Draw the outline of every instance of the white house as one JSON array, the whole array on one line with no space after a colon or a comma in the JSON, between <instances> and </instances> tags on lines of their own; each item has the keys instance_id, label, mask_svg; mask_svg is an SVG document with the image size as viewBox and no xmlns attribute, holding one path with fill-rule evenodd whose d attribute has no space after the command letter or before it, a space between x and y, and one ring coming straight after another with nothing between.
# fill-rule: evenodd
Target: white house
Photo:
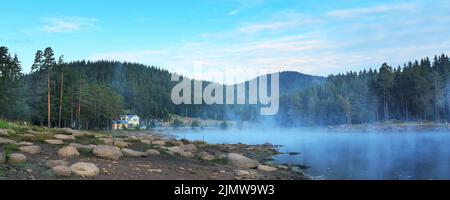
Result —
<instances>
[{"instance_id":1,"label":"white house","mask_svg":"<svg viewBox=\"0 0 450 200\"><path fill-rule=\"evenodd\" d=\"M136 115L122 115L120 120L127 121L128 127L128 128L132 128L139 127L140 121L140 117Z\"/></svg>"}]
</instances>

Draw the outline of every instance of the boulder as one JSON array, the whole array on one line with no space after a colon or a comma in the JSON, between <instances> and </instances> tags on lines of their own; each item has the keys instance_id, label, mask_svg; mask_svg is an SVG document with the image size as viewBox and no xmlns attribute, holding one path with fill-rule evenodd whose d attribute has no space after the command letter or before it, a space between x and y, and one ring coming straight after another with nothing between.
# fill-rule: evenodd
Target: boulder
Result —
<instances>
[{"instance_id":1,"label":"boulder","mask_svg":"<svg viewBox=\"0 0 450 200\"><path fill-rule=\"evenodd\" d=\"M228 161L231 165L232 165L242 169L252 169L257 168L260 164L259 162L253 159L251 159L240 154L234 153L230 153L227 155Z\"/></svg>"},{"instance_id":2,"label":"boulder","mask_svg":"<svg viewBox=\"0 0 450 200\"><path fill-rule=\"evenodd\" d=\"M52 167L52 171L54 172L56 176L61 177L70 177L72 173L72 172L71 168L67 166L61 166L63 165L59 166Z\"/></svg>"},{"instance_id":3,"label":"boulder","mask_svg":"<svg viewBox=\"0 0 450 200\"><path fill-rule=\"evenodd\" d=\"M75 140L75 136L71 135L68 135L58 134L53 137L56 139L57 139L65 141Z\"/></svg>"},{"instance_id":4,"label":"boulder","mask_svg":"<svg viewBox=\"0 0 450 200\"><path fill-rule=\"evenodd\" d=\"M6 137L10 136L10 135L6 129L0 129L0 136Z\"/></svg>"},{"instance_id":5,"label":"boulder","mask_svg":"<svg viewBox=\"0 0 450 200\"><path fill-rule=\"evenodd\" d=\"M146 155L146 153L137 151L130 149L125 148L121 150L123 151L122 152L124 156L129 157L136 157L134 158L145 157Z\"/></svg>"},{"instance_id":6,"label":"boulder","mask_svg":"<svg viewBox=\"0 0 450 200\"><path fill-rule=\"evenodd\" d=\"M70 128L62 128L61 130L65 131L65 132L74 136L82 135L84 134L79 131L75 130L74 130Z\"/></svg>"},{"instance_id":7,"label":"boulder","mask_svg":"<svg viewBox=\"0 0 450 200\"><path fill-rule=\"evenodd\" d=\"M113 139L111 138L102 138L98 139L101 141L106 145L111 145L111 147L114 143Z\"/></svg>"},{"instance_id":8,"label":"boulder","mask_svg":"<svg viewBox=\"0 0 450 200\"><path fill-rule=\"evenodd\" d=\"M208 161L216 159L214 158L216 157L212 155L207 152L204 151L199 153L198 152L197 157L198 157L202 159L203 160L208 160Z\"/></svg>"},{"instance_id":9,"label":"boulder","mask_svg":"<svg viewBox=\"0 0 450 200\"><path fill-rule=\"evenodd\" d=\"M165 146L166 144L166 142L161 140L155 140L157 141L152 141L152 145Z\"/></svg>"},{"instance_id":10,"label":"boulder","mask_svg":"<svg viewBox=\"0 0 450 200\"><path fill-rule=\"evenodd\" d=\"M174 147L169 147L168 150L170 152L180 154L184 152L185 151L178 146L172 146Z\"/></svg>"},{"instance_id":11,"label":"boulder","mask_svg":"<svg viewBox=\"0 0 450 200\"><path fill-rule=\"evenodd\" d=\"M190 158L195 157L193 156L195 155L190 152L181 152L180 155L184 157Z\"/></svg>"},{"instance_id":12,"label":"boulder","mask_svg":"<svg viewBox=\"0 0 450 200\"><path fill-rule=\"evenodd\" d=\"M12 153L14 154L10 154L9 157L8 163L14 165L21 164L25 162L26 162L27 158L24 154L18 153Z\"/></svg>"},{"instance_id":13,"label":"boulder","mask_svg":"<svg viewBox=\"0 0 450 200\"><path fill-rule=\"evenodd\" d=\"M24 153L32 155L35 155L41 153L42 150L40 146L34 145L32 146L27 146L19 147L19 150Z\"/></svg>"},{"instance_id":14,"label":"boulder","mask_svg":"<svg viewBox=\"0 0 450 200\"><path fill-rule=\"evenodd\" d=\"M30 142L21 142L16 144L18 145L17 146L21 147L22 146L31 146L34 144Z\"/></svg>"},{"instance_id":15,"label":"boulder","mask_svg":"<svg viewBox=\"0 0 450 200\"><path fill-rule=\"evenodd\" d=\"M91 151L97 146L92 144L88 145L85 145L76 143L73 143L69 144L69 146L73 146L74 147L78 150L85 151Z\"/></svg>"},{"instance_id":16,"label":"boulder","mask_svg":"<svg viewBox=\"0 0 450 200\"><path fill-rule=\"evenodd\" d=\"M142 142L141 143L149 145L152 145L152 141L150 140L144 139L140 141Z\"/></svg>"},{"instance_id":17,"label":"boulder","mask_svg":"<svg viewBox=\"0 0 450 200\"><path fill-rule=\"evenodd\" d=\"M64 144L64 141L63 141L59 139L48 139L50 140L45 140L43 141L49 144L56 145L60 145Z\"/></svg>"},{"instance_id":18,"label":"boulder","mask_svg":"<svg viewBox=\"0 0 450 200\"><path fill-rule=\"evenodd\" d=\"M7 144L15 144L16 142L16 141L8 139L2 138L0 136L0 145Z\"/></svg>"},{"instance_id":19,"label":"boulder","mask_svg":"<svg viewBox=\"0 0 450 200\"><path fill-rule=\"evenodd\" d=\"M50 168L52 168L58 166L68 166L68 162L63 160L50 160L46 162L46 166Z\"/></svg>"},{"instance_id":20,"label":"boulder","mask_svg":"<svg viewBox=\"0 0 450 200\"><path fill-rule=\"evenodd\" d=\"M130 146L130 145L129 143L122 140L114 139L113 141L114 146L121 148L126 148Z\"/></svg>"},{"instance_id":21,"label":"boulder","mask_svg":"<svg viewBox=\"0 0 450 200\"><path fill-rule=\"evenodd\" d=\"M66 158L75 158L80 156L80 154L76 148L72 146L66 146L64 147L60 149L59 149L57 153L59 157Z\"/></svg>"},{"instance_id":22,"label":"boulder","mask_svg":"<svg viewBox=\"0 0 450 200\"><path fill-rule=\"evenodd\" d=\"M4 153L2 152L0 152L0 164L4 164L6 160L6 157Z\"/></svg>"},{"instance_id":23,"label":"boulder","mask_svg":"<svg viewBox=\"0 0 450 200\"><path fill-rule=\"evenodd\" d=\"M145 154L148 156L155 156L160 155L160 152L156 150L152 149L147 149L149 150L146 150Z\"/></svg>"},{"instance_id":24,"label":"boulder","mask_svg":"<svg viewBox=\"0 0 450 200\"><path fill-rule=\"evenodd\" d=\"M123 155L122 151L117 147L105 145L97 145L93 150L93 154L100 158L111 160L119 160Z\"/></svg>"},{"instance_id":25,"label":"boulder","mask_svg":"<svg viewBox=\"0 0 450 200\"><path fill-rule=\"evenodd\" d=\"M272 172L278 170L277 168L265 165L260 165L256 168L261 171Z\"/></svg>"},{"instance_id":26,"label":"boulder","mask_svg":"<svg viewBox=\"0 0 450 200\"><path fill-rule=\"evenodd\" d=\"M196 146L192 144L187 144L189 145L183 145L179 147L184 151L185 151L189 152L194 153L198 151L197 146Z\"/></svg>"},{"instance_id":27,"label":"boulder","mask_svg":"<svg viewBox=\"0 0 450 200\"><path fill-rule=\"evenodd\" d=\"M74 164L70 167L71 171L75 174L82 177L94 177L98 175L100 171L98 167L94 164L90 163L80 162Z\"/></svg>"}]
</instances>

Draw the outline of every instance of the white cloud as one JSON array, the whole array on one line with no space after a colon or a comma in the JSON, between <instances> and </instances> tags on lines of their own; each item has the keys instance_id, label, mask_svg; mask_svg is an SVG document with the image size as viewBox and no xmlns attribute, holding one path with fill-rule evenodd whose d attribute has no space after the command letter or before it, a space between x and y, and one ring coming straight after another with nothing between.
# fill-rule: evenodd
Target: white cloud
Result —
<instances>
[{"instance_id":1,"label":"white cloud","mask_svg":"<svg viewBox=\"0 0 450 200\"><path fill-rule=\"evenodd\" d=\"M239 9L235 9L237 10L234 10L230 12L229 13L228 15L232 16L237 14L241 11Z\"/></svg>"},{"instance_id":2,"label":"white cloud","mask_svg":"<svg viewBox=\"0 0 450 200\"><path fill-rule=\"evenodd\" d=\"M389 4L383 5L364 8L358 8L344 9L327 12L326 15L331 17L346 18L357 17L363 15L383 14L386 13L398 12L407 11L405 12L413 11L417 9L416 4L410 3L403 3L399 4Z\"/></svg>"},{"instance_id":3,"label":"white cloud","mask_svg":"<svg viewBox=\"0 0 450 200\"><path fill-rule=\"evenodd\" d=\"M46 18L43 20L45 24L41 27L41 30L48 33L65 33L76 32L78 31L95 27L95 23L97 22L97 19L91 18L81 17L77 17L71 16L73 17L58 17Z\"/></svg>"},{"instance_id":4,"label":"white cloud","mask_svg":"<svg viewBox=\"0 0 450 200\"><path fill-rule=\"evenodd\" d=\"M135 51L99 54L92 56L98 60L104 58L137 62L161 66L173 71L180 69L187 69L191 71L196 66L202 66L206 73L201 77L195 77L208 80L212 80L217 71L222 71L235 69L237 78L245 77L250 78L248 73L241 70L264 70L275 71L292 70L317 75L327 75L351 70L356 71L364 68L377 67L383 62L387 62L395 66L412 59L443 53L450 53L450 40L448 36L450 32L448 8L450 4L445 5L399 4L394 3L363 8L354 8L309 15L299 13L282 15L264 21L248 23L235 28L216 33L206 33L200 36L202 42L167 45L163 50L153 51Z\"/></svg>"}]
</instances>

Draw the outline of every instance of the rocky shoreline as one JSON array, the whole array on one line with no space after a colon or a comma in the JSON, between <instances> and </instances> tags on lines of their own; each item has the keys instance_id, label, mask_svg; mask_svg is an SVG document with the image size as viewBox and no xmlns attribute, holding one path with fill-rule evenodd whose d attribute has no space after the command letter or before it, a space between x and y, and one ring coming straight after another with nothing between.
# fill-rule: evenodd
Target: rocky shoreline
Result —
<instances>
[{"instance_id":1,"label":"rocky shoreline","mask_svg":"<svg viewBox=\"0 0 450 200\"><path fill-rule=\"evenodd\" d=\"M292 166L272 164L269 159L278 153L276 146L269 144L260 145L230 144L208 144L202 141L177 140L177 139L147 132L98 132L80 131L69 129L47 129L39 127L23 127L11 123L11 129L0 129L0 179L13 180L70 180L74 179L93 180L229 180L308 180L312 178Z\"/></svg>"}]
</instances>

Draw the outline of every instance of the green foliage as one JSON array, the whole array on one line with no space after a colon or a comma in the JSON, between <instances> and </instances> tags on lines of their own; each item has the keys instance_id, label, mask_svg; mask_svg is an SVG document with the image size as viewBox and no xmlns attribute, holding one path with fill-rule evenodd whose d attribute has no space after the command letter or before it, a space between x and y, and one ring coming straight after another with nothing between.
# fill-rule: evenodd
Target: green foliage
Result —
<instances>
[{"instance_id":1,"label":"green foliage","mask_svg":"<svg viewBox=\"0 0 450 200\"><path fill-rule=\"evenodd\" d=\"M175 127L183 127L185 125L183 121L177 118L175 118L175 119L172 126Z\"/></svg>"},{"instance_id":2,"label":"green foliage","mask_svg":"<svg viewBox=\"0 0 450 200\"><path fill-rule=\"evenodd\" d=\"M191 126L192 128L196 128L200 127L200 122L197 120L193 120Z\"/></svg>"}]
</instances>

